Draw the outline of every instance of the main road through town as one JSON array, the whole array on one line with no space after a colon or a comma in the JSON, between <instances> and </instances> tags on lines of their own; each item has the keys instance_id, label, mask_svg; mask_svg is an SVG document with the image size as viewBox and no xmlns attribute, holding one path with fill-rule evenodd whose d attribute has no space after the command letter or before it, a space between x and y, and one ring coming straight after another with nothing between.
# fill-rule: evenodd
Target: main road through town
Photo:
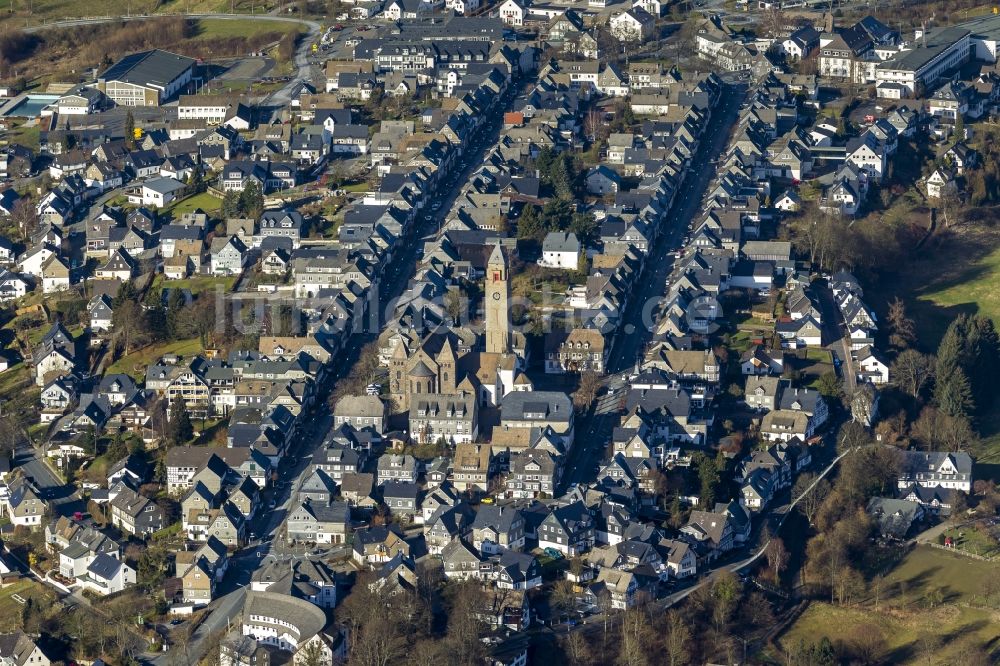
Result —
<instances>
[{"instance_id":1,"label":"main road through town","mask_svg":"<svg viewBox=\"0 0 1000 666\"><path fill-rule=\"evenodd\" d=\"M324 400L333 385L348 374L357 361L362 347L377 338L375 333L353 335L339 355L327 384L319 394L324 398L306 419L301 438L293 443L279 471L279 480L274 492L275 508L261 511L251 524L251 532L258 537L245 549L233 557L222 586L223 595L210 605L208 615L195 631L185 649L185 657L195 664L214 642L210 639L227 630L238 617L252 573L274 557L287 557L293 554L280 538L281 526L293 504L296 490L308 474L313 453L322 443L333 422ZM500 103L497 111L466 148L453 173L438 184L438 193L429 198L427 210L435 203L431 212L421 213L414 224L413 232L401 242L379 282L380 302L380 324L384 324L386 311L404 291L417 266L418 248L422 246L422 239L434 235L464 184L498 140L503 112L513 102L517 87L513 85ZM160 655L144 654L143 663L158 666L170 666L177 663L177 656L168 652Z\"/></svg>"}]
</instances>

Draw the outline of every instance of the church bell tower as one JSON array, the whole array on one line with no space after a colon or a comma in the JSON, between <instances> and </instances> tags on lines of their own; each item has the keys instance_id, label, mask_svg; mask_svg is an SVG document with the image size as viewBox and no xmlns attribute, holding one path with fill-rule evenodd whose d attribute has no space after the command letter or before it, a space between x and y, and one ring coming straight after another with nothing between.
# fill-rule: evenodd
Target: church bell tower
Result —
<instances>
[{"instance_id":1,"label":"church bell tower","mask_svg":"<svg viewBox=\"0 0 1000 666\"><path fill-rule=\"evenodd\" d=\"M491 353L505 354L510 351L511 329L509 306L509 297L508 264L503 250L498 242L488 260L485 284L485 300L486 352Z\"/></svg>"}]
</instances>

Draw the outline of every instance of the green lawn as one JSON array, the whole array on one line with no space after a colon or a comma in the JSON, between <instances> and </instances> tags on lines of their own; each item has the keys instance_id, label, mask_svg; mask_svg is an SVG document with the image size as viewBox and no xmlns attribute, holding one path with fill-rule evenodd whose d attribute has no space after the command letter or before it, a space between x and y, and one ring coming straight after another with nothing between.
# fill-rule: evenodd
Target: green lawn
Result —
<instances>
[{"instance_id":1,"label":"green lawn","mask_svg":"<svg viewBox=\"0 0 1000 666\"><path fill-rule=\"evenodd\" d=\"M813 601L808 608L778 640L786 649L803 639L807 644L817 642L824 637L849 643L859 627L873 625L881 629L887 645L878 663L907 664L925 663L940 664L955 663L956 654L962 646L972 643L989 650L1000 640L1000 623L995 621L995 611L969 606L980 606L985 602L981 595L984 580L998 575L998 565L970 559L926 546L912 550L885 578L880 587L878 612L874 607L874 590L869 589L869 598L857 607L838 607L825 602ZM942 642L929 663L921 652L920 639L929 634Z\"/></svg>"},{"instance_id":2,"label":"green lawn","mask_svg":"<svg viewBox=\"0 0 1000 666\"><path fill-rule=\"evenodd\" d=\"M176 202L165 208L162 212L175 220L185 213L195 212L200 209L202 212L209 213L217 211L221 205L221 200L207 192L190 196Z\"/></svg>"},{"instance_id":3,"label":"green lawn","mask_svg":"<svg viewBox=\"0 0 1000 666\"><path fill-rule=\"evenodd\" d=\"M973 525L967 525L957 528L951 528L945 532L943 536L950 536L954 540L955 548L977 555L985 557L995 557L1000 555L1000 545L994 537L987 532L981 531Z\"/></svg>"},{"instance_id":4,"label":"green lawn","mask_svg":"<svg viewBox=\"0 0 1000 666\"><path fill-rule=\"evenodd\" d=\"M947 606L905 616L874 612L857 608L842 608L823 602L812 602L791 628L781 636L780 643L786 650L804 641L806 645L818 642L825 637L835 644L842 642L849 646L862 627L877 626L886 640L880 659L875 663L894 664L954 664L962 644L971 644L985 648L1000 638L1000 625L993 621L993 612L965 607ZM944 644L936 651L932 661L927 661L921 651L920 639L929 635Z\"/></svg>"},{"instance_id":5,"label":"green lawn","mask_svg":"<svg viewBox=\"0 0 1000 666\"><path fill-rule=\"evenodd\" d=\"M931 281L926 290L919 294L918 299L949 310L962 310L977 311L990 317L996 321L1000 321L1000 248L967 264L958 267L957 274L946 280L939 279Z\"/></svg>"},{"instance_id":6,"label":"green lawn","mask_svg":"<svg viewBox=\"0 0 1000 666\"><path fill-rule=\"evenodd\" d=\"M36 151L39 149L40 141L40 128L37 123L30 126L22 125L10 131L8 135L8 140L13 143L21 144Z\"/></svg>"},{"instance_id":7,"label":"green lawn","mask_svg":"<svg viewBox=\"0 0 1000 666\"><path fill-rule=\"evenodd\" d=\"M4 3L4 10L0 15L0 20L8 20L18 23L22 28L25 23L33 25L54 20L95 16L116 16L126 13L126 5L120 0L87 0L86 4L77 0L18 0L12 4ZM229 0L129 0L128 7L132 14L177 13L185 12L198 13L229 12L233 4L237 13L250 14L252 7L255 14L265 14L276 6L278 0L237 0L233 3ZM274 26L268 30L282 30L283 23L269 22L264 26ZM8 10L12 6L16 14L10 15ZM212 23L221 23L229 21L217 20ZM245 21L233 21L238 24Z\"/></svg>"},{"instance_id":8,"label":"green lawn","mask_svg":"<svg viewBox=\"0 0 1000 666\"><path fill-rule=\"evenodd\" d=\"M223 19L202 19L198 21L199 32L194 39L223 39L233 37L251 37L261 34L278 32L276 33L302 32L302 26L296 23L273 21L257 21L248 18L231 20Z\"/></svg>"},{"instance_id":9,"label":"green lawn","mask_svg":"<svg viewBox=\"0 0 1000 666\"><path fill-rule=\"evenodd\" d=\"M1000 322L1000 248L1000 230L984 227L963 230L959 233L938 235L917 251L918 255L897 273L866 285L866 296L879 313L886 313L890 302L897 296L905 301L908 315L916 322L919 345L927 351L934 351L951 321L960 313L982 313Z\"/></svg>"},{"instance_id":10,"label":"green lawn","mask_svg":"<svg viewBox=\"0 0 1000 666\"><path fill-rule=\"evenodd\" d=\"M740 330L731 336L729 346L731 351L740 354L749 350L753 345L753 338L749 332L750 331Z\"/></svg>"},{"instance_id":11,"label":"green lawn","mask_svg":"<svg viewBox=\"0 0 1000 666\"><path fill-rule=\"evenodd\" d=\"M163 274L158 274L150 288L156 293L164 287L184 289L188 290L194 295L207 291L213 291L218 285L222 285L224 293L232 290L236 280L235 276L208 277L204 276L191 277L183 280L165 280Z\"/></svg>"},{"instance_id":12,"label":"green lawn","mask_svg":"<svg viewBox=\"0 0 1000 666\"><path fill-rule=\"evenodd\" d=\"M897 606L916 603L928 592L937 587L944 588L951 597L948 601L958 603L974 603L982 591L982 581L1000 573L1000 565L976 560L926 546L914 548L886 577L885 586L904 582L906 590L892 596L891 603Z\"/></svg>"},{"instance_id":13,"label":"green lawn","mask_svg":"<svg viewBox=\"0 0 1000 666\"><path fill-rule=\"evenodd\" d=\"M165 354L175 354L185 358L190 358L202 351L200 340L195 338L152 345L131 353L119 359L106 369L106 373L124 373L138 379L144 378L146 368L157 361Z\"/></svg>"},{"instance_id":14,"label":"green lawn","mask_svg":"<svg viewBox=\"0 0 1000 666\"><path fill-rule=\"evenodd\" d=\"M30 368L23 362L12 367L8 370L0 375L0 395L6 395L15 389L19 391L24 390L26 385L30 385L33 380L33 375Z\"/></svg>"},{"instance_id":15,"label":"green lawn","mask_svg":"<svg viewBox=\"0 0 1000 666\"><path fill-rule=\"evenodd\" d=\"M822 348L807 347L805 351L805 359L817 363L823 363L832 364L832 357L830 351Z\"/></svg>"},{"instance_id":16,"label":"green lawn","mask_svg":"<svg viewBox=\"0 0 1000 666\"><path fill-rule=\"evenodd\" d=\"M980 225L962 229L958 232L940 231L918 250L915 257L898 271L866 284L866 300L883 317L896 296L904 300L908 316L916 322L918 345L922 351L934 352L949 324L961 313L982 313L1000 324L1000 228ZM995 464L1000 463L1000 415L994 410L982 415L978 427L983 439L975 444L970 452L979 460ZM976 470L978 478L994 477L1000 480L1000 466L986 470L984 466ZM997 211L983 210L987 217Z\"/></svg>"},{"instance_id":17,"label":"green lawn","mask_svg":"<svg viewBox=\"0 0 1000 666\"><path fill-rule=\"evenodd\" d=\"M43 609L47 608L56 601L56 594L41 583L31 579L23 579L10 586L0 590L0 631L8 632L21 628L21 612L25 605L14 599L15 594L23 600L31 599L35 605Z\"/></svg>"}]
</instances>

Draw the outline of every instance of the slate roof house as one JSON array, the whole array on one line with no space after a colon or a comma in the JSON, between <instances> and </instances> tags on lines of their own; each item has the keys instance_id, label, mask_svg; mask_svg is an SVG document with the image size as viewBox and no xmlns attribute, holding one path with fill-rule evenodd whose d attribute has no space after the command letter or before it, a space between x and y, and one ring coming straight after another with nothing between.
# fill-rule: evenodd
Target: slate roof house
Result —
<instances>
[{"instance_id":1,"label":"slate roof house","mask_svg":"<svg viewBox=\"0 0 1000 666\"><path fill-rule=\"evenodd\" d=\"M581 554L593 547L595 540L594 523L593 519L582 502L577 501L567 505L555 508L542 522L538 529L538 542L540 549L552 548L562 553L568 557L573 557Z\"/></svg>"},{"instance_id":2,"label":"slate roof house","mask_svg":"<svg viewBox=\"0 0 1000 666\"><path fill-rule=\"evenodd\" d=\"M86 575L77 579L82 586L102 596L120 592L136 583L136 571L123 561L105 554L98 554L88 566Z\"/></svg>"},{"instance_id":3,"label":"slate roof house","mask_svg":"<svg viewBox=\"0 0 1000 666\"><path fill-rule=\"evenodd\" d=\"M22 631L18 630L12 633L0 634L0 663L12 666L50 666L51 661L38 646L35 641Z\"/></svg>"},{"instance_id":4,"label":"slate roof house","mask_svg":"<svg viewBox=\"0 0 1000 666\"><path fill-rule=\"evenodd\" d=\"M905 540L913 531L924 515L924 509L920 503L899 499L879 497L874 497L869 500L866 511L877 522L879 531L883 537L899 540Z\"/></svg>"},{"instance_id":5,"label":"slate roof house","mask_svg":"<svg viewBox=\"0 0 1000 666\"><path fill-rule=\"evenodd\" d=\"M681 533L691 538L694 544L704 546L703 555L709 560L715 559L733 548L734 544L733 529L729 515L699 510L691 511L688 523L681 529Z\"/></svg>"},{"instance_id":6,"label":"slate roof house","mask_svg":"<svg viewBox=\"0 0 1000 666\"><path fill-rule=\"evenodd\" d=\"M963 491L967 493L971 491L973 462L971 456L964 452L941 452L905 451L900 453L900 469L897 486L901 489L909 488L913 484L928 488L938 487L944 489Z\"/></svg>"},{"instance_id":7,"label":"slate roof house","mask_svg":"<svg viewBox=\"0 0 1000 666\"><path fill-rule=\"evenodd\" d=\"M112 524L126 533L136 535L148 535L165 527L162 509L155 502L126 486L119 491L110 504Z\"/></svg>"},{"instance_id":8,"label":"slate roof house","mask_svg":"<svg viewBox=\"0 0 1000 666\"><path fill-rule=\"evenodd\" d=\"M307 497L300 504L290 511L287 521L287 538L289 542L303 542L321 544L342 544L348 542L352 527L350 506L345 502L316 501Z\"/></svg>"},{"instance_id":9,"label":"slate roof house","mask_svg":"<svg viewBox=\"0 0 1000 666\"><path fill-rule=\"evenodd\" d=\"M472 543L483 555L491 555L501 553L509 549L520 550L525 544L524 526L524 518L516 508L493 505L481 505L472 524Z\"/></svg>"},{"instance_id":10,"label":"slate roof house","mask_svg":"<svg viewBox=\"0 0 1000 666\"><path fill-rule=\"evenodd\" d=\"M36 485L29 479L25 477L17 480L10 484L8 496L3 499L3 508L11 523L16 526L23 525L31 528L40 527L42 523L42 519L47 509L47 504L41 497L41 493Z\"/></svg>"}]
</instances>

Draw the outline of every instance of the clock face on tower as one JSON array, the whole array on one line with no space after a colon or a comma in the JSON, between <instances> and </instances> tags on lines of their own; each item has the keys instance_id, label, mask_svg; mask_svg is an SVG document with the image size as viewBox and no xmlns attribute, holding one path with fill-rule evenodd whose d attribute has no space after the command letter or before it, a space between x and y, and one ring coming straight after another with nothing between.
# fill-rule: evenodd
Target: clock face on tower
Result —
<instances>
[{"instance_id":1,"label":"clock face on tower","mask_svg":"<svg viewBox=\"0 0 1000 666\"><path fill-rule=\"evenodd\" d=\"M497 301L501 300L501 296L500 292L496 291L493 294L493 299Z\"/></svg>"}]
</instances>

